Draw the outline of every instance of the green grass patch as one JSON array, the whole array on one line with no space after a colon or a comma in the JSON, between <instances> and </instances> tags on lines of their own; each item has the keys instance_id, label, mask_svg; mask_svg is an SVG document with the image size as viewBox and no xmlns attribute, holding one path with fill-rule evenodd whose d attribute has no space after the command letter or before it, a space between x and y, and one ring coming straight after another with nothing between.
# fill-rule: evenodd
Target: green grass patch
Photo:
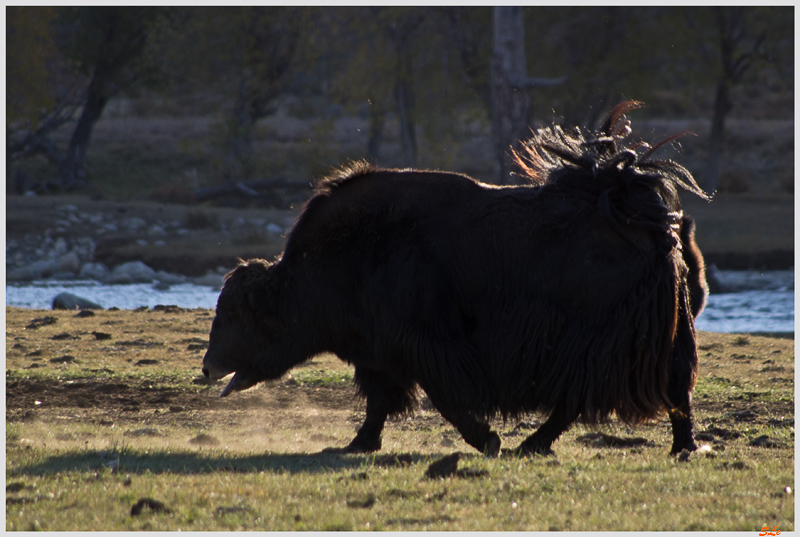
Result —
<instances>
[{"instance_id":1,"label":"green grass patch","mask_svg":"<svg viewBox=\"0 0 800 537\"><path fill-rule=\"evenodd\" d=\"M9 451L8 480L16 491L7 495L7 529L80 530L84 529L185 531L266 530L545 530L658 530L757 531L766 524L787 531L793 529L794 501L784 488L793 484L793 469L776 458L743 451L693 459L684 464L666 456L661 450L618 451L562 446L558 458L514 459L485 459L476 454L463 456L460 467L484 471L482 477L427 479L423 471L436 456L415 454L408 465L391 465L386 457L309 454L231 453L219 450L196 452L121 448L104 452L81 449L55 453L37 449ZM143 497L163 503L164 511L148 510L132 517L131 508Z\"/></svg>"},{"instance_id":2,"label":"green grass patch","mask_svg":"<svg viewBox=\"0 0 800 537\"><path fill-rule=\"evenodd\" d=\"M102 312L80 320L71 312L49 312L58 322L37 328L26 328L45 313L6 308L6 530L88 531L379 530L402 531L760 531L765 525L785 532L794 530L794 466L794 340L777 338L700 333L700 371L693 398L697 442L710 448L684 459L667 456L673 438L668 418L632 429L614 420L593 430L576 424L555 443L552 457L486 459L474 451L434 409L390 419L384 429L382 450L371 455L341 455L323 449L347 445L364 419L364 402L354 396L353 369L330 354L318 355L282 379L222 398L218 396L225 382L207 383L200 376L202 348L212 317L185 310L165 318L155 312ZM521 422L492 421L504 448L514 448L540 425L542 416L531 415ZM424 475L431 462L460 451L457 473L439 480ZM645 440L626 447L610 447L597 433ZM113 333L111 340L95 340L94 331ZM66 355L75 356L75 361L50 361ZM71 339L53 337L66 332Z\"/></svg>"},{"instance_id":3,"label":"green grass patch","mask_svg":"<svg viewBox=\"0 0 800 537\"><path fill-rule=\"evenodd\" d=\"M301 368L291 373L291 378L299 384L314 387L338 387L351 384L353 380L353 375L351 370L338 370Z\"/></svg>"}]
</instances>

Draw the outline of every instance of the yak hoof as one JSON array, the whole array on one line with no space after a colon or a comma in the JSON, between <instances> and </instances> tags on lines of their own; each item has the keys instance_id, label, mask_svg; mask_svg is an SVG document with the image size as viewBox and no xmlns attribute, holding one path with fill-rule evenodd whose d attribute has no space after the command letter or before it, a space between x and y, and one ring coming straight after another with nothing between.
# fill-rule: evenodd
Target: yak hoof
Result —
<instances>
[{"instance_id":1,"label":"yak hoof","mask_svg":"<svg viewBox=\"0 0 800 537\"><path fill-rule=\"evenodd\" d=\"M500 452L501 446L501 441L499 437L496 433L492 433L489 439L486 443L483 451L485 456L492 458L496 458Z\"/></svg>"},{"instance_id":2,"label":"yak hoof","mask_svg":"<svg viewBox=\"0 0 800 537\"><path fill-rule=\"evenodd\" d=\"M550 446L538 445L531 445L524 442L518 447L510 452L515 455L521 457L546 456L553 456L555 453Z\"/></svg>"},{"instance_id":3,"label":"yak hoof","mask_svg":"<svg viewBox=\"0 0 800 537\"><path fill-rule=\"evenodd\" d=\"M684 450L688 452L693 452L698 450L698 447L693 440L690 444L678 446L674 444L669 454L671 456L675 456L683 452Z\"/></svg>"},{"instance_id":4,"label":"yak hoof","mask_svg":"<svg viewBox=\"0 0 800 537\"><path fill-rule=\"evenodd\" d=\"M342 453L368 453L380 450L381 448L381 440L379 439L372 441L365 441L355 438L349 445L342 449Z\"/></svg>"}]
</instances>

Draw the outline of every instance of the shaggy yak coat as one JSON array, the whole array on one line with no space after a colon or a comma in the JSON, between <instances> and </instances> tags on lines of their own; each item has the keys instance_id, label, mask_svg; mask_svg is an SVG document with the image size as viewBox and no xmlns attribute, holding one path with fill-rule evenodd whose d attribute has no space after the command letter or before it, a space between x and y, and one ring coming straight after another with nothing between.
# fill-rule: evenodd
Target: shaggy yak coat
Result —
<instances>
[{"instance_id":1,"label":"shaggy yak coat","mask_svg":"<svg viewBox=\"0 0 800 537\"><path fill-rule=\"evenodd\" d=\"M517 417L530 412L544 412L547 421L516 449L521 454L549 454L554 441L576 420L595 425L613 414L631 425L668 414L673 426L672 454L697 448L692 435L691 396L697 373L696 337L680 237L683 217L677 192L679 187L705 197L687 170L670 161L649 160L654 148L641 155L620 145L630 130L622 115L641 103L629 102L616 106L598 133L541 128L516 156L529 185L494 187L456 173L379 169L359 162L321 182L287 238L284 254L273 263L261 260L244 261L228 275L219 299L202 370L214 380L235 373L222 396L279 376L317 354L330 351L354 366L357 390L366 398L367 418L345 452L367 452L380 449L382 428L388 416L413 410L421 387L437 410L458 429L467 443L491 457L500 452L500 439L487 422L491 416Z\"/></svg>"}]
</instances>

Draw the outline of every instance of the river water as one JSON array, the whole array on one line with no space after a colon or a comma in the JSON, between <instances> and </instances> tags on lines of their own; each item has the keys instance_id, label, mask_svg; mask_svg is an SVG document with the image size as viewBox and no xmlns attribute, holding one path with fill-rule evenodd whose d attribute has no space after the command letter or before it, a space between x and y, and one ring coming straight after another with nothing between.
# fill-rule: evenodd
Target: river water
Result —
<instances>
[{"instance_id":1,"label":"river water","mask_svg":"<svg viewBox=\"0 0 800 537\"><path fill-rule=\"evenodd\" d=\"M705 309L696 322L698 330L716 332L794 332L794 271L755 272L751 271L720 271L717 275L720 282L730 289L737 291L710 295ZM189 284L175 285L166 290L157 290L150 284L106 285L91 281L42 281L23 284L6 284L6 304L10 306L35 309L51 309L53 298L60 292L68 292L97 303L106 308L135 309L142 306L173 305L188 308L215 308L219 289Z\"/></svg>"}]
</instances>

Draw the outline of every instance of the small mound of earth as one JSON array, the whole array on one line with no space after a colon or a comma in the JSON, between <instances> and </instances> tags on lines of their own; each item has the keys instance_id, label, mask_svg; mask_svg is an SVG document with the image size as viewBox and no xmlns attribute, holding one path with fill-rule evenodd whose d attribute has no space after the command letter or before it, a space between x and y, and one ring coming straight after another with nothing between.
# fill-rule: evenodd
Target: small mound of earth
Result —
<instances>
[{"instance_id":1,"label":"small mound of earth","mask_svg":"<svg viewBox=\"0 0 800 537\"><path fill-rule=\"evenodd\" d=\"M220 441L216 437L206 434L199 434L199 435L189 440L189 444L204 446L216 446L220 444Z\"/></svg>"}]
</instances>

